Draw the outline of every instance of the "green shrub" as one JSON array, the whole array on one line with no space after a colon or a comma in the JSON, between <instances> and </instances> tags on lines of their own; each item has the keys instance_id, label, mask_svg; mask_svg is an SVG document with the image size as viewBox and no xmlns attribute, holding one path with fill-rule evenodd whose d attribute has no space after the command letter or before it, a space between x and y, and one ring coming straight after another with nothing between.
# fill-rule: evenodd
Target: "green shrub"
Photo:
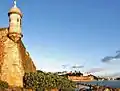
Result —
<instances>
[{"instance_id":1,"label":"green shrub","mask_svg":"<svg viewBox=\"0 0 120 91\"><path fill-rule=\"evenodd\" d=\"M40 89L46 89L50 90L49 89L57 88L60 89L58 88L65 89L69 89L67 88L71 89L75 88L75 83L71 82L73 81L68 80L68 78L63 76L59 76L55 74L51 73L45 73L41 71L37 71L39 72L31 73L25 73L23 80L24 84L25 89L26 88L28 88L37 89L35 90Z\"/></svg>"},{"instance_id":2,"label":"green shrub","mask_svg":"<svg viewBox=\"0 0 120 91\"><path fill-rule=\"evenodd\" d=\"M4 89L2 88L8 88L8 83L4 81L1 81L0 79L0 88Z\"/></svg>"}]
</instances>

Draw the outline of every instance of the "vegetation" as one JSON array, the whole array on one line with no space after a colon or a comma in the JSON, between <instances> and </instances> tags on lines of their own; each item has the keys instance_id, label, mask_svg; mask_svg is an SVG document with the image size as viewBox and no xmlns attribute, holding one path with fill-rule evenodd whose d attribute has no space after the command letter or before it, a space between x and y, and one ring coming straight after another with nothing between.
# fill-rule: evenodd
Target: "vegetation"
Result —
<instances>
[{"instance_id":1,"label":"vegetation","mask_svg":"<svg viewBox=\"0 0 120 91\"><path fill-rule=\"evenodd\" d=\"M68 75L71 76L83 76L83 72L82 74L79 70L79 72L76 71L72 73L71 71Z\"/></svg>"},{"instance_id":2,"label":"vegetation","mask_svg":"<svg viewBox=\"0 0 120 91\"><path fill-rule=\"evenodd\" d=\"M69 89L67 88L71 89L75 88L75 83L69 80L68 79L68 78L64 76L60 76L56 74L50 73L45 73L41 71L39 71L32 73L33 72L29 73L25 73L23 80L24 84L25 89L26 88L30 88L40 91L47 89L47 90L56 88L59 89Z\"/></svg>"},{"instance_id":3,"label":"vegetation","mask_svg":"<svg viewBox=\"0 0 120 91\"><path fill-rule=\"evenodd\" d=\"M90 74L90 75L87 76L91 76L96 80L98 80L98 77L95 76Z\"/></svg>"},{"instance_id":4,"label":"vegetation","mask_svg":"<svg viewBox=\"0 0 120 91\"><path fill-rule=\"evenodd\" d=\"M114 80L120 80L120 77L119 77Z\"/></svg>"},{"instance_id":5,"label":"vegetation","mask_svg":"<svg viewBox=\"0 0 120 91\"><path fill-rule=\"evenodd\" d=\"M4 81L1 81L0 79L0 88L3 89L8 88L8 83Z\"/></svg>"},{"instance_id":6,"label":"vegetation","mask_svg":"<svg viewBox=\"0 0 120 91\"><path fill-rule=\"evenodd\" d=\"M73 72L71 71L70 73L63 74L63 76L83 76L83 73L80 72L80 71L77 72L77 71ZM60 74L60 73L56 73L56 74ZM63 73L61 72L61 73Z\"/></svg>"}]
</instances>

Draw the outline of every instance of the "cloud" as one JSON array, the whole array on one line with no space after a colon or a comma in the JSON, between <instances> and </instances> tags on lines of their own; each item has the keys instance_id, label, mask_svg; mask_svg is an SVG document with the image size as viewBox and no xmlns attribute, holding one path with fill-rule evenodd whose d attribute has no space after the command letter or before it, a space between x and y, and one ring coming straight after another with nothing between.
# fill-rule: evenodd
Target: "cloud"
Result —
<instances>
[{"instance_id":1,"label":"cloud","mask_svg":"<svg viewBox=\"0 0 120 91\"><path fill-rule=\"evenodd\" d=\"M115 52L118 54L113 58L119 59L117 58L120 58L120 51Z\"/></svg>"},{"instance_id":2,"label":"cloud","mask_svg":"<svg viewBox=\"0 0 120 91\"><path fill-rule=\"evenodd\" d=\"M72 66L72 68L83 68L85 66L79 65L74 65L76 66Z\"/></svg>"},{"instance_id":3,"label":"cloud","mask_svg":"<svg viewBox=\"0 0 120 91\"><path fill-rule=\"evenodd\" d=\"M103 58L102 61L103 62L109 62L115 57L109 56L107 56Z\"/></svg>"},{"instance_id":4,"label":"cloud","mask_svg":"<svg viewBox=\"0 0 120 91\"><path fill-rule=\"evenodd\" d=\"M120 77L120 72L117 72L110 74L105 77Z\"/></svg>"},{"instance_id":5,"label":"cloud","mask_svg":"<svg viewBox=\"0 0 120 91\"><path fill-rule=\"evenodd\" d=\"M100 61L108 63L112 61L112 60L116 60L120 59L120 51L116 51L117 54L114 56L107 56L105 57Z\"/></svg>"},{"instance_id":6,"label":"cloud","mask_svg":"<svg viewBox=\"0 0 120 91\"><path fill-rule=\"evenodd\" d=\"M106 70L103 68L94 68L90 69L87 73L93 73L100 72Z\"/></svg>"},{"instance_id":7,"label":"cloud","mask_svg":"<svg viewBox=\"0 0 120 91\"><path fill-rule=\"evenodd\" d=\"M67 68L69 65L70 64L66 64L62 65L63 68Z\"/></svg>"},{"instance_id":8,"label":"cloud","mask_svg":"<svg viewBox=\"0 0 120 91\"><path fill-rule=\"evenodd\" d=\"M120 76L120 72L118 72L111 75L113 77L119 77Z\"/></svg>"}]
</instances>

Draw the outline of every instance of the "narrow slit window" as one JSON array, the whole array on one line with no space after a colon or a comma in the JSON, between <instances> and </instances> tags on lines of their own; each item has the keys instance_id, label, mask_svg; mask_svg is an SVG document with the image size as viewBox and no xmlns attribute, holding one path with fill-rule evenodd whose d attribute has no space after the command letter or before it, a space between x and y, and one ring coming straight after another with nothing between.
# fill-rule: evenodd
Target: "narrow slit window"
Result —
<instances>
[{"instance_id":1,"label":"narrow slit window","mask_svg":"<svg viewBox=\"0 0 120 91\"><path fill-rule=\"evenodd\" d=\"M9 19L9 22L11 22L11 19Z\"/></svg>"},{"instance_id":2,"label":"narrow slit window","mask_svg":"<svg viewBox=\"0 0 120 91\"><path fill-rule=\"evenodd\" d=\"M22 25L21 20L20 18L20 25Z\"/></svg>"},{"instance_id":3,"label":"narrow slit window","mask_svg":"<svg viewBox=\"0 0 120 91\"><path fill-rule=\"evenodd\" d=\"M19 22L19 19L17 19L17 22Z\"/></svg>"}]
</instances>

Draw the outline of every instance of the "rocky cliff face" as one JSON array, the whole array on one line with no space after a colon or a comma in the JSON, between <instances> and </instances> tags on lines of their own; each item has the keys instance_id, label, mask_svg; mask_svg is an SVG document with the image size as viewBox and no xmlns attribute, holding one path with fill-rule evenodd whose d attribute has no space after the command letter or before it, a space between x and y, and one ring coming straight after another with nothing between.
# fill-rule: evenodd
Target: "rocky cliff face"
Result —
<instances>
[{"instance_id":1,"label":"rocky cliff face","mask_svg":"<svg viewBox=\"0 0 120 91\"><path fill-rule=\"evenodd\" d=\"M8 85L14 86L18 86L23 87L23 77L25 72L35 72L36 70L36 68L32 60L28 54L28 52L26 52L26 50L21 40L20 41L16 43L10 39L7 35L8 35L8 29L6 28L1 28L0 31L0 79L4 81L6 81L10 84Z\"/></svg>"}]
</instances>

